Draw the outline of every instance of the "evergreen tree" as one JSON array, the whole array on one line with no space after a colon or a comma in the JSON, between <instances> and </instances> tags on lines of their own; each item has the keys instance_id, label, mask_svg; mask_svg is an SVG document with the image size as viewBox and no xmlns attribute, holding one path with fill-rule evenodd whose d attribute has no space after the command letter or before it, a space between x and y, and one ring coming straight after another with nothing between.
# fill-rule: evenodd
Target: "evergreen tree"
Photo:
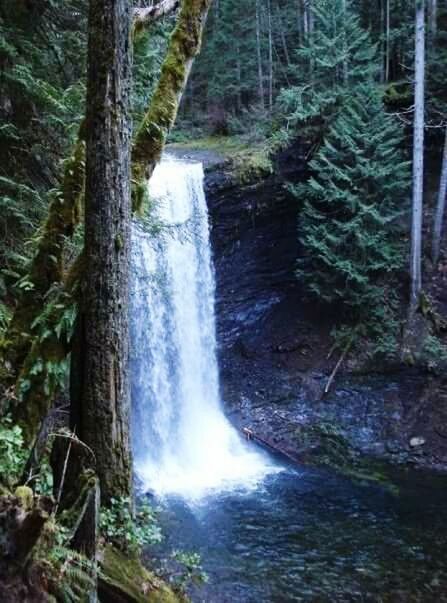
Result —
<instances>
[{"instance_id":1,"label":"evergreen tree","mask_svg":"<svg viewBox=\"0 0 447 603\"><path fill-rule=\"evenodd\" d=\"M310 165L313 175L308 182L292 189L302 203L299 222L299 236L305 252L305 258L300 260L297 273L305 283L310 293L328 303L338 302L356 318L364 317L376 306L384 303L384 277L402 266L402 250L394 229L397 217L406 210L409 181L409 164L403 159L400 147L402 140L400 131L393 118L385 113L379 94L372 84L364 84L357 89L350 103L335 121L322 147Z\"/></svg>"},{"instance_id":2,"label":"evergreen tree","mask_svg":"<svg viewBox=\"0 0 447 603\"><path fill-rule=\"evenodd\" d=\"M369 81L378 71L375 46L370 41L368 32L362 29L359 18L354 11L350 2L345 0L318 0L312 4L313 21L314 25L311 35L307 36L302 47L297 50L296 55L299 63L305 67L300 73L300 83L284 89L279 96L279 106L286 125L287 139L296 136L298 128L301 137L309 137L314 141L322 136L349 99L352 90L359 84Z\"/></svg>"},{"instance_id":3,"label":"evergreen tree","mask_svg":"<svg viewBox=\"0 0 447 603\"><path fill-rule=\"evenodd\" d=\"M23 240L33 234L47 207L47 191L55 186L61 175L61 159L72 145L84 108L85 40L86 0L68 0L62 3L39 0L35 2L21 2L6 0L0 4L0 230L2 234L0 242L0 267L16 270L16 254L24 254Z\"/></svg>"}]
</instances>

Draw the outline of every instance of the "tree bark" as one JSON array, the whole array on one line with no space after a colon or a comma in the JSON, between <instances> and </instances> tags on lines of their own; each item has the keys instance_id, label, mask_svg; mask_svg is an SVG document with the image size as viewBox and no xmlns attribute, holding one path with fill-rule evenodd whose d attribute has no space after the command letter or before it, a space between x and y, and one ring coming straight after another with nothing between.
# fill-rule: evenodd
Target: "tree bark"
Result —
<instances>
[{"instance_id":1,"label":"tree bark","mask_svg":"<svg viewBox=\"0 0 447 603\"><path fill-rule=\"evenodd\" d=\"M260 104L263 111L265 108L264 86L263 71L262 57L261 40L261 25L260 4L260 0L256 0L256 46L257 56L258 78L258 87Z\"/></svg>"},{"instance_id":2,"label":"tree bark","mask_svg":"<svg viewBox=\"0 0 447 603\"><path fill-rule=\"evenodd\" d=\"M433 229L432 254L432 259L436 269L439 259L442 234L442 230L445 210L447 191L447 127L446 125L445 134L445 141L443 151L442 165L438 197Z\"/></svg>"},{"instance_id":3,"label":"tree bark","mask_svg":"<svg viewBox=\"0 0 447 603\"><path fill-rule=\"evenodd\" d=\"M386 44L385 67L385 82L388 83L390 76L390 68L391 50L390 46L391 40L390 13L390 0L386 0Z\"/></svg>"},{"instance_id":4,"label":"tree bark","mask_svg":"<svg viewBox=\"0 0 447 603\"><path fill-rule=\"evenodd\" d=\"M171 36L166 56L162 66L160 78L149 107L135 138L132 151L132 168L133 202L134 209L138 210L142 208L147 192L147 182L160 159L168 135L175 121L180 101L184 91L195 56L200 52L202 37L210 5L212 0L183 0L177 24Z\"/></svg>"},{"instance_id":5,"label":"tree bark","mask_svg":"<svg viewBox=\"0 0 447 603\"><path fill-rule=\"evenodd\" d=\"M271 5L270 0L267 0L267 6L268 28L268 37L269 49L268 58L269 80L268 78L269 86L269 111L271 112L273 108L273 43L272 20L272 16Z\"/></svg>"},{"instance_id":6,"label":"tree bark","mask_svg":"<svg viewBox=\"0 0 447 603\"><path fill-rule=\"evenodd\" d=\"M149 24L157 20L174 12L178 7L180 0L163 0L160 2L144 8L135 8L133 12L133 24L134 32L137 32L144 28Z\"/></svg>"},{"instance_id":7,"label":"tree bark","mask_svg":"<svg viewBox=\"0 0 447 603\"><path fill-rule=\"evenodd\" d=\"M280 37L281 37L281 42L287 67L290 67L291 62L290 59L290 54L288 48L286 37L285 29L281 12L281 8L278 4L277 11L278 21Z\"/></svg>"},{"instance_id":8,"label":"tree bark","mask_svg":"<svg viewBox=\"0 0 447 603\"><path fill-rule=\"evenodd\" d=\"M413 192L411 246L411 263L410 268L411 282L410 311L414 311L418 306L422 285L421 267L422 241L423 184L424 172L424 142L425 98L425 5L424 0L416 0L415 7L415 99L414 122L413 157Z\"/></svg>"},{"instance_id":9,"label":"tree bark","mask_svg":"<svg viewBox=\"0 0 447 603\"><path fill-rule=\"evenodd\" d=\"M303 19L303 29L304 39L307 39L309 32L309 0L302 0L303 12L302 11Z\"/></svg>"},{"instance_id":10,"label":"tree bark","mask_svg":"<svg viewBox=\"0 0 447 603\"><path fill-rule=\"evenodd\" d=\"M128 0L91 0L89 14L85 211L85 269L80 313L83 360L79 374L72 377L80 379L80 400L72 400L78 422L76 433L94 452L96 459L96 471L100 481L102 502L108 502L112 496L130 496L132 489L129 426L130 402L129 361L129 327L128 314L129 292L131 197L130 199L130 87L131 81L130 4Z\"/></svg>"},{"instance_id":11,"label":"tree bark","mask_svg":"<svg viewBox=\"0 0 447 603\"><path fill-rule=\"evenodd\" d=\"M437 0L429 0L429 21L430 33L432 37L432 44L437 34L438 5Z\"/></svg>"},{"instance_id":12,"label":"tree bark","mask_svg":"<svg viewBox=\"0 0 447 603\"><path fill-rule=\"evenodd\" d=\"M348 63L349 58L348 51L348 43L346 33L346 29L347 28L343 27L343 50L344 54L343 65L343 82L344 86L348 87L348 76L349 78ZM345 21L347 17L347 11L346 0L342 0L342 7L344 19Z\"/></svg>"}]
</instances>

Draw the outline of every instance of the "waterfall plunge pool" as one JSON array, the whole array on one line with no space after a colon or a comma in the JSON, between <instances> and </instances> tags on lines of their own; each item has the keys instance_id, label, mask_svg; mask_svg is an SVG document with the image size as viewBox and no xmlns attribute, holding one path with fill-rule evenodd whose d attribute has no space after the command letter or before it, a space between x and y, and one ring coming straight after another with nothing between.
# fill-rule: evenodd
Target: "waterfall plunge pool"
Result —
<instances>
[{"instance_id":1,"label":"waterfall plunge pool","mask_svg":"<svg viewBox=\"0 0 447 603\"><path fill-rule=\"evenodd\" d=\"M289 468L241 440L226 418L221 407L216 352L214 305L214 282L202 165L166 160L157 167L150 182L149 195L154 201L155 218L161 223L160 234L156 237L136 226L133 235L133 282L131 306L132 354L131 358L133 446L136 470L144 490L154 492L163 509L160 516L166 539L162 546L148 552L150 558L167 556L172 549L200 552L210 583L191 593L192 601L212 603L279 603L291 601L328 602L432 602L447 601L447 505L445 490L406 480L398 497L378 486L361 487L337 475L309 468Z\"/></svg>"},{"instance_id":2,"label":"waterfall plunge pool","mask_svg":"<svg viewBox=\"0 0 447 603\"><path fill-rule=\"evenodd\" d=\"M194 602L219 603L345 602L428 603L447 601L447 498L445 489L438 483L410 473L399 483L399 495L381 486L362 486L335 474L320 470L305 467L296 469L290 468L266 477L263 484L252 490L235 489L206 496L200 501L189 502L179 497L168 497L161 501L160 520L166 539L154 552L160 558L174 548L201 553L203 567L209 576L209 583L189 593Z\"/></svg>"}]
</instances>

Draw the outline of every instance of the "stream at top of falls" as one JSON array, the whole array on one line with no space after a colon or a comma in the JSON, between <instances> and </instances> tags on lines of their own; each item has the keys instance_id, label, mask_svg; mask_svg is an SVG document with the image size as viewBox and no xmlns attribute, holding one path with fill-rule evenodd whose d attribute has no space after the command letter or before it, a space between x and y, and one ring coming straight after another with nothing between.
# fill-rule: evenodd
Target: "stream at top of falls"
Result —
<instances>
[{"instance_id":1,"label":"stream at top of falls","mask_svg":"<svg viewBox=\"0 0 447 603\"><path fill-rule=\"evenodd\" d=\"M136 224L133 231L131 326L132 433L135 468L142 491L161 504L160 519L165 535L163 544L150 549L150 557L164 558L173 549L199 552L210 582L189 592L193 601L211 603L371 601L386 602L447 601L447 509L445 489L426 481L404 478L398 494L380 486L362 486L330 472L306 467L291 467L241 439L226 418L220 401L214 313L214 282L206 201L203 189L203 170L201 164L165 159L156 169L149 185L157 236Z\"/></svg>"}]
</instances>

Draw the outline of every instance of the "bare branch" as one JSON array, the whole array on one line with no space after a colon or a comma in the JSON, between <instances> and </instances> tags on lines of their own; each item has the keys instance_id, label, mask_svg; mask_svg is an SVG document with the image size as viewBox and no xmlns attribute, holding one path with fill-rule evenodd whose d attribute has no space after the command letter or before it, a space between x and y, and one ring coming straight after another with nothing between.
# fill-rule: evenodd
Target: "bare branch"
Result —
<instances>
[{"instance_id":1,"label":"bare branch","mask_svg":"<svg viewBox=\"0 0 447 603\"><path fill-rule=\"evenodd\" d=\"M137 31L159 19L175 11L179 5L179 0L162 0L158 3L147 8L134 8L134 30Z\"/></svg>"}]
</instances>

